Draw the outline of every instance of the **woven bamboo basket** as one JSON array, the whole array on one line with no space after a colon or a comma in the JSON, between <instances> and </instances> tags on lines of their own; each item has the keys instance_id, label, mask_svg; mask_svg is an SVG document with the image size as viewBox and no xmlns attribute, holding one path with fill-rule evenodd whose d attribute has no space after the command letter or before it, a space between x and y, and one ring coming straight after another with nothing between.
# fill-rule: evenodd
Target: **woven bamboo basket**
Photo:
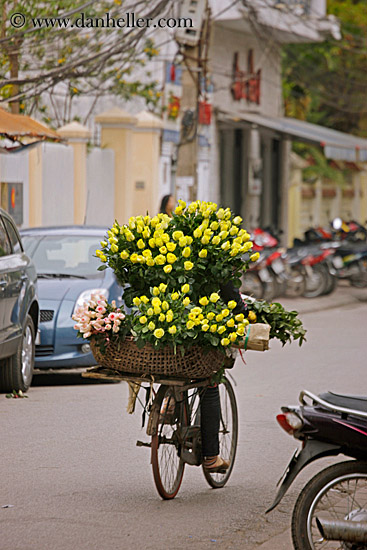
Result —
<instances>
[{"instance_id":1,"label":"woven bamboo basket","mask_svg":"<svg viewBox=\"0 0 367 550\"><path fill-rule=\"evenodd\" d=\"M185 350L184 356L179 349L175 354L173 348L166 347L156 351L149 343L139 349L133 339L127 338L123 341L115 341L108 344L104 353L102 353L97 345L92 341L90 343L93 354L98 364L104 367L127 373L141 374L162 375L173 377L202 378L208 377L219 370L224 364L228 362L228 358L219 351L213 350L207 351L198 346L194 346Z\"/></svg>"}]
</instances>

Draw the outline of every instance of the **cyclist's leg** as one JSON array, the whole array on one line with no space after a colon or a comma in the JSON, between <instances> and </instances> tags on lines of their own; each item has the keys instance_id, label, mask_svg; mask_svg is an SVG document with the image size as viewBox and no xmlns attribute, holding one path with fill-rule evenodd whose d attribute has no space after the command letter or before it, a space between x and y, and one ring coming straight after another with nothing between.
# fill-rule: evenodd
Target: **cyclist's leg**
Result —
<instances>
[{"instance_id":1,"label":"cyclist's leg","mask_svg":"<svg viewBox=\"0 0 367 550\"><path fill-rule=\"evenodd\" d=\"M201 425L202 447L202 454L204 458L204 466L207 468L228 468L229 464L221 459L219 456L219 440L220 418L220 404L219 387L216 385L204 389L200 396L201 406Z\"/></svg>"}]
</instances>

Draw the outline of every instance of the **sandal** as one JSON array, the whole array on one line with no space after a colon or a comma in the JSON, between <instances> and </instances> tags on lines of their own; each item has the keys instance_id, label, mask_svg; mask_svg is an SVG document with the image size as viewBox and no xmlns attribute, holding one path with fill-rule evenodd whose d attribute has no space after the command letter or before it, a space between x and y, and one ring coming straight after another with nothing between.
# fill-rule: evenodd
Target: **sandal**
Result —
<instances>
[{"instance_id":1,"label":"sandal","mask_svg":"<svg viewBox=\"0 0 367 550\"><path fill-rule=\"evenodd\" d=\"M217 456L215 461L213 463L212 459L209 464L205 464L205 460L204 458L204 463L203 465L206 471L210 473L225 473L228 469L230 465L229 461L224 460L219 456Z\"/></svg>"}]
</instances>

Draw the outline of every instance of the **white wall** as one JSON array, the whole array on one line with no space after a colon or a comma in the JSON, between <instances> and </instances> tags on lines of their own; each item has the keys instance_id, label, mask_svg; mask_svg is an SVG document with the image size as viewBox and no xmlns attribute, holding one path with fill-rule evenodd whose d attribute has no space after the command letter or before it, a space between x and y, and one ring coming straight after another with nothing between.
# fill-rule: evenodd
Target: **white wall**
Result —
<instances>
[{"instance_id":1,"label":"white wall","mask_svg":"<svg viewBox=\"0 0 367 550\"><path fill-rule=\"evenodd\" d=\"M89 225L102 225L111 226L114 221L114 152L109 149L104 149L95 148L87 155L87 210L86 223Z\"/></svg>"},{"instance_id":2,"label":"white wall","mask_svg":"<svg viewBox=\"0 0 367 550\"><path fill-rule=\"evenodd\" d=\"M73 147L64 145L49 143L42 144L43 154L43 168L42 211L42 226L55 225L66 225L73 224L74 206Z\"/></svg>"}]
</instances>

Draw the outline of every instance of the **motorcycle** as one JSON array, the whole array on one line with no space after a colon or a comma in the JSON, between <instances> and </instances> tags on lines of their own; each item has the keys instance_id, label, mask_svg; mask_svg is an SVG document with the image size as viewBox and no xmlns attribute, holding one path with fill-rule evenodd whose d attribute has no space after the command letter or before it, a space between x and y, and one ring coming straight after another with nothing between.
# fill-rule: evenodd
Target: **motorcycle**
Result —
<instances>
[{"instance_id":1,"label":"motorcycle","mask_svg":"<svg viewBox=\"0 0 367 550\"><path fill-rule=\"evenodd\" d=\"M300 406L290 407L282 407L282 413L277 416L277 421L286 432L302 442L302 447L294 453L279 483L280 487L273 503L267 511L273 510L279 503L298 474L309 464L320 458L342 454L353 459L335 464L324 469L309 481L300 494L294 508L292 518L292 537L295 550L367 550L367 397L343 395L327 392L318 396L303 390L300 395Z\"/></svg>"}]
</instances>

